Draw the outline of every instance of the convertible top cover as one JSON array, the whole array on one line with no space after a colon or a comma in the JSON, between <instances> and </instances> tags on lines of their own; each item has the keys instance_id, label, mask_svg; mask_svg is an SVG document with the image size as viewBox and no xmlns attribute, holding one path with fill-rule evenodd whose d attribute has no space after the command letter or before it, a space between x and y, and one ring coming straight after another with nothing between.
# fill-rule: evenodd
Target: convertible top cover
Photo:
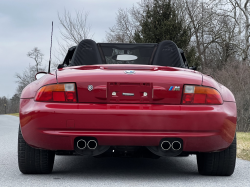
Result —
<instances>
[{"instance_id":1,"label":"convertible top cover","mask_svg":"<svg viewBox=\"0 0 250 187\"><path fill-rule=\"evenodd\" d=\"M81 41L78 45L70 48L64 60L63 65L70 66L92 65L99 64L132 64L155 65L163 66L180 67L185 67L185 58L182 50L178 48L174 42L167 40L160 42L159 44L155 43L129 43L131 44L123 43L96 43L94 40L86 39ZM115 58L119 55L130 55L136 58L133 60L122 60Z\"/></svg>"}]
</instances>

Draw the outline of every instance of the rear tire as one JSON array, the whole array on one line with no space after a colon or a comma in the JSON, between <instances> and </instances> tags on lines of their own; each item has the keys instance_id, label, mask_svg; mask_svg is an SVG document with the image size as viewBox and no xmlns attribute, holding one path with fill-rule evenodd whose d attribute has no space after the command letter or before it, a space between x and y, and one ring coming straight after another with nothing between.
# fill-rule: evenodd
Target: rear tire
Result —
<instances>
[{"instance_id":1,"label":"rear tire","mask_svg":"<svg viewBox=\"0 0 250 187\"><path fill-rule=\"evenodd\" d=\"M233 174L235 168L236 158L236 134L232 143L228 148L223 151L219 152L207 153L199 153L197 154L197 158L198 170L201 175L223 176L229 176Z\"/></svg>"},{"instance_id":2,"label":"rear tire","mask_svg":"<svg viewBox=\"0 0 250 187\"><path fill-rule=\"evenodd\" d=\"M37 149L33 148L26 143L22 135L20 127L19 126L18 145L18 158L19 170L24 174L47 174L52 172L54 163L55 153L54 151L45 150Z\"/></svg>"}]
</instances>

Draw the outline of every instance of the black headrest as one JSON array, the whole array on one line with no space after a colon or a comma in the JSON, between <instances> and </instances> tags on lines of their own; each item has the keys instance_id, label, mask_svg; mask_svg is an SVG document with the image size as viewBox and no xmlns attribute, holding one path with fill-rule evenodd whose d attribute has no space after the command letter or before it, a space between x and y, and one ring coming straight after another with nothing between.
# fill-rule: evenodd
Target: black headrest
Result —
<instances>
[{"instance_id":1,"label":"black headrest","mask_svg":"<svg viewBox=\"0 0 250 187\"><path fill-rule=\"evenodd\" d=\"M180 53L178 48L175 43L169 40L167 40L160 42L158 45L157 52L156 50L155 56L152 63L154 65L164 66L179 67L185 67Z\"/></svg>"},{"instance_id":2,"label":"black headrest","mask_svg":"<svg viewBox=\"0 0 250 187\"><path fill-rule=\"evenodd\" d=\"M69 48L67 53L63 62L63 64L69 65L69 61L72 59L74 52L76 48L76 46L72 46L74 47Z\"/></svg>"},{"instance_id":3,"label":"black headrest","mask_svg":"<svg viewBox=\"0 0 250 187\"><path fill-rule=\"evenodd\" d=\"M89 39L85 39L80 42L75 50L75 51L70 64L72 66L87 65L102 64L101 56L96 43L95 41Z\"/></svg>"}]
</instances>

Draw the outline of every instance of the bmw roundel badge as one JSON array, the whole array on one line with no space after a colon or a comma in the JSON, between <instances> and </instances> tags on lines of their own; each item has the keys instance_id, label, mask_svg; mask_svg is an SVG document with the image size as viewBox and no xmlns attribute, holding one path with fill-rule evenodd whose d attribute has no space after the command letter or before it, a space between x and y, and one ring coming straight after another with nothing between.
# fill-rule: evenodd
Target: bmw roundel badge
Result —
<instances>
[{"instance_id":1,"label":"bmw roundel badge","mask_svg":"<svg viewBox=\"0 0 250 187\"><path fill-rule=\"evenodd\" d=\"M125 72L125 74L135 74L135 71L133 70L127 70L123 72Z\"/></svg>"},{"instance_id":2,"label":"bmw roundel badge","mask_svg":"<svg viewBox=\"0 0 250 187\"><path fill-rule=\"evenodd\" d=\"M88 90L91 91L93 90L93 85L88 85Z\"/></svg>"}]
</instances>

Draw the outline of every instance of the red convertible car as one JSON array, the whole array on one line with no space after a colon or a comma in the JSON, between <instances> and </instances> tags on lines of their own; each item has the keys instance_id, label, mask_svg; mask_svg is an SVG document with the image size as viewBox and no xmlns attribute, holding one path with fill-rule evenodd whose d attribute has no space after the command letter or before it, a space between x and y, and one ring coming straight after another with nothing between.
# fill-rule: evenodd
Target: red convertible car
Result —
<instances>
[{"instance_id":1,"label":"red convertible car","mask_svg":"<svg viewBox=\"0 0 250 187\"><path fill-rule=\"evenodd\" d=\"M91 155L95 157L140 157L155 158L172 156L187 156L191 154L197 155L198 172L203 175L219 175L230 176L234 172L236 156L236 138L235 134L237 117L235 99L231 91L217 82L211 77L189 68L182 50L177 47L172 41L163 41L157 44L153 43L145 44L101 43L96 43L92 40L84 40L75 47L70 48L63 62L54 73L49 73L28 85L22 92L20 103L20 123L18 143L18 159L20 171L25 174L40 173L50 173L53 169L55 155Z\"/></svg>"}]
</instances>

